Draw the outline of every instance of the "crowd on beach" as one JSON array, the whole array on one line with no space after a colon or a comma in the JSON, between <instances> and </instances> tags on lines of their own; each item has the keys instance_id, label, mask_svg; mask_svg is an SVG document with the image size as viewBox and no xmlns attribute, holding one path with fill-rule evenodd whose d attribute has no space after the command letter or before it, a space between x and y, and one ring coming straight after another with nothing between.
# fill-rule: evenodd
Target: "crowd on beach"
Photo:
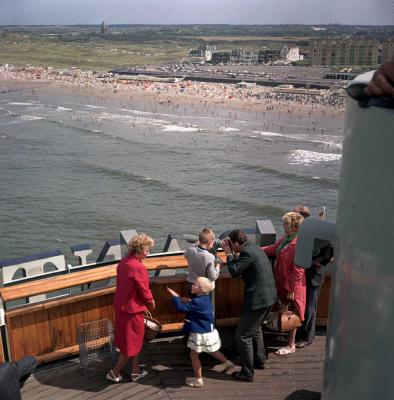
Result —
<instances>
[{"instance_id":1,"label":"crowd on beach","mask_svg":"<svg viewBox=\"0 0 394 400\"><path fill-rule=\"evenodd\" d=\"M261 248L250 241L244 231L237 229L230 232L227 238L219 242L226 255L228 270L233 278L242 278L244 284L243 305L235 336L235 340L238 349L240 369L220 351L221 343L219 334L215 327L214 310L212 304L215 282L224 264L212 251L218 243L212 230L205 227L199 234L198 241L187 249L184 254L188 264L187 278L189 297L182 297L171 288L167 288L167 293L172 297L175 309L186 314L183 330L187 340L194 376L186 379L186 385L193 387L202 387L204 383L199 355L204 352L209 354L220 362L212 368L214 372L222 373L230 370L234 379L247 382L253 382L255 369L265 369L267 357L263 337L263 324L272 310L276 307L278 319L284 307L292 312L299 323L288 327L288 344L274 352L278 356L285 356L295 353L296 347L303 348L311 344L314 338L318 295L324 279L324 266L333 259L333 247L326 243L314 251L311 267L307 270L297 266L294 261L298 230L304 219L309 217L309 209L304 206L298 206L283 216L284 235L275 243ZM117 383L124 379L120 373L127 363L131 361L131 380L135 382L148 375L148 371L141 369L138 364L138 357L144 341L144 312L148 309L154 313L155 301L149 287L149 278L142 262L154 244L153 239L144 234L138 234L129 241L129 255L121 260L117 268L117 280L114 304L115 312L115 343L120 351L120 356L115 366L107 374L107 379Z\"/></svg>"},{"instance_id":2,"label":"crowd on beach","mask_svg":"<svg viewBox=\"0 0 394 400\"><path fill-rule=\"evenodd\" d=\"M184 81L174 83L139 80L133 80L127 81L111 73L99 73L74 69L61 70L49 67L16 67L7 65L0 66L0 80L55 83L64 87L78 88L89 91L110 90L114 93L120 93L134 95L138 93L165 96L171 100L174 95L184 97L192 96L200 99L200 101L211 100L215 102L233 102L248 105L275 103L288 104L318 105L342 109L344 105L344 97L341 93L322 90L317 94L293 93L277 92L271 87L252 85L243 86L232 84Z\"/></svg>"}]
</instances>

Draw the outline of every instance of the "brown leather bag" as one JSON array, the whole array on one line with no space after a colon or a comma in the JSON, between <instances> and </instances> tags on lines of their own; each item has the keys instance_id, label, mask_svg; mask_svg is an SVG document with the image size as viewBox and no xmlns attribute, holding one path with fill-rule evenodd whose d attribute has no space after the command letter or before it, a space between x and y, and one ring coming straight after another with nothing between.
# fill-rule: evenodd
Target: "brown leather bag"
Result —
<instances>
[{"instance_id":1,"label":"brown leather bag","mask_svg":"<svg viewBox=\"0 0 394 400\"><path fill-rule=\"evenodd\" d=\"M301 326L302 324L301 320L296 311L294 310L289 310L289 303L285 303L287 304L283 304L282 309L279 313L278 319L279 331L282 332L287 332L291 330L295 329Z\"/></svg>"}]
</instances>

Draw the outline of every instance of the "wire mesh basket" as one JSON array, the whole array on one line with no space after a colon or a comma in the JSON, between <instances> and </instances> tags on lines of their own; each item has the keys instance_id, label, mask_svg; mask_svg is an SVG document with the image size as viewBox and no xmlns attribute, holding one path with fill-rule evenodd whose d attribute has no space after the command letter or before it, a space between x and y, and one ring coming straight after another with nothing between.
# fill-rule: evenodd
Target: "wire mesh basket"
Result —
<instances>
[{"instance_id":1,"label":"wire mesh basket","mask_svg":"<svg viewBox=\"0 0 394 400\"><path fill-rule=\"evenodd\" d=\"M84 372L85 376L91 376L95 374L104 372L114 364L116 357L116 349L114 345L113 324L107 319L104 319L81 324L77 327L77 337L79 348L79 355L80 365Z\"/></svg>"}]
</instances>

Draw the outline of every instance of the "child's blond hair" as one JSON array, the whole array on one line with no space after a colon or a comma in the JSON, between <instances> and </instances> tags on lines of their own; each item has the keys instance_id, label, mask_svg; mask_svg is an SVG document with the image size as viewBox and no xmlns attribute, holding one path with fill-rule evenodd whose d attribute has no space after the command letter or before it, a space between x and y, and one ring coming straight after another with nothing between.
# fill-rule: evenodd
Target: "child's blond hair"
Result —
<instances>
[{"instance_id":1,"label":"child's blond hair","mask_svg":"<svg viewBox=\"0 0 394 400\"><path fill-rule=\"evenodd\" d=\"M210 294L213 290L213 284L208 278L204 277L198 277L195 282L199 287L204 294L206 295Z\"/></svg>"},{"instance_id":2,"label":"child's blond hair","mask_svg":"<svg viewBox=\"0 0 394 400\"><path fill-rule=\"evenodd\" d=\"M208 228L204 228L199 234L199 242L202 244L207 244L210 240L214 240L215 238L214 232L210 229Z\"/></svg>"}]
</instances>

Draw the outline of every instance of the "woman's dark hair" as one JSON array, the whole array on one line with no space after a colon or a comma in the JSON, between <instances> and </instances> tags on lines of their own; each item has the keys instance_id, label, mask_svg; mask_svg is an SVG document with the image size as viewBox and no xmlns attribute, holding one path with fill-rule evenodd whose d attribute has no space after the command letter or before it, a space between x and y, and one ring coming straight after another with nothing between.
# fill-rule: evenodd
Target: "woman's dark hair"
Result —
<instances>
[{"instance_id":1,"label":"woman's dark hair","mask_svg":"<svg viewBox=\"0 0 394 400\"><path fill-rule=\"evenodd\" d=\"M229 237L233 243L237 243L240 245L242 245L247 242L248 238L246 233L242 230L237 229L230 232Z\"/></svg>"}]
</instances>

